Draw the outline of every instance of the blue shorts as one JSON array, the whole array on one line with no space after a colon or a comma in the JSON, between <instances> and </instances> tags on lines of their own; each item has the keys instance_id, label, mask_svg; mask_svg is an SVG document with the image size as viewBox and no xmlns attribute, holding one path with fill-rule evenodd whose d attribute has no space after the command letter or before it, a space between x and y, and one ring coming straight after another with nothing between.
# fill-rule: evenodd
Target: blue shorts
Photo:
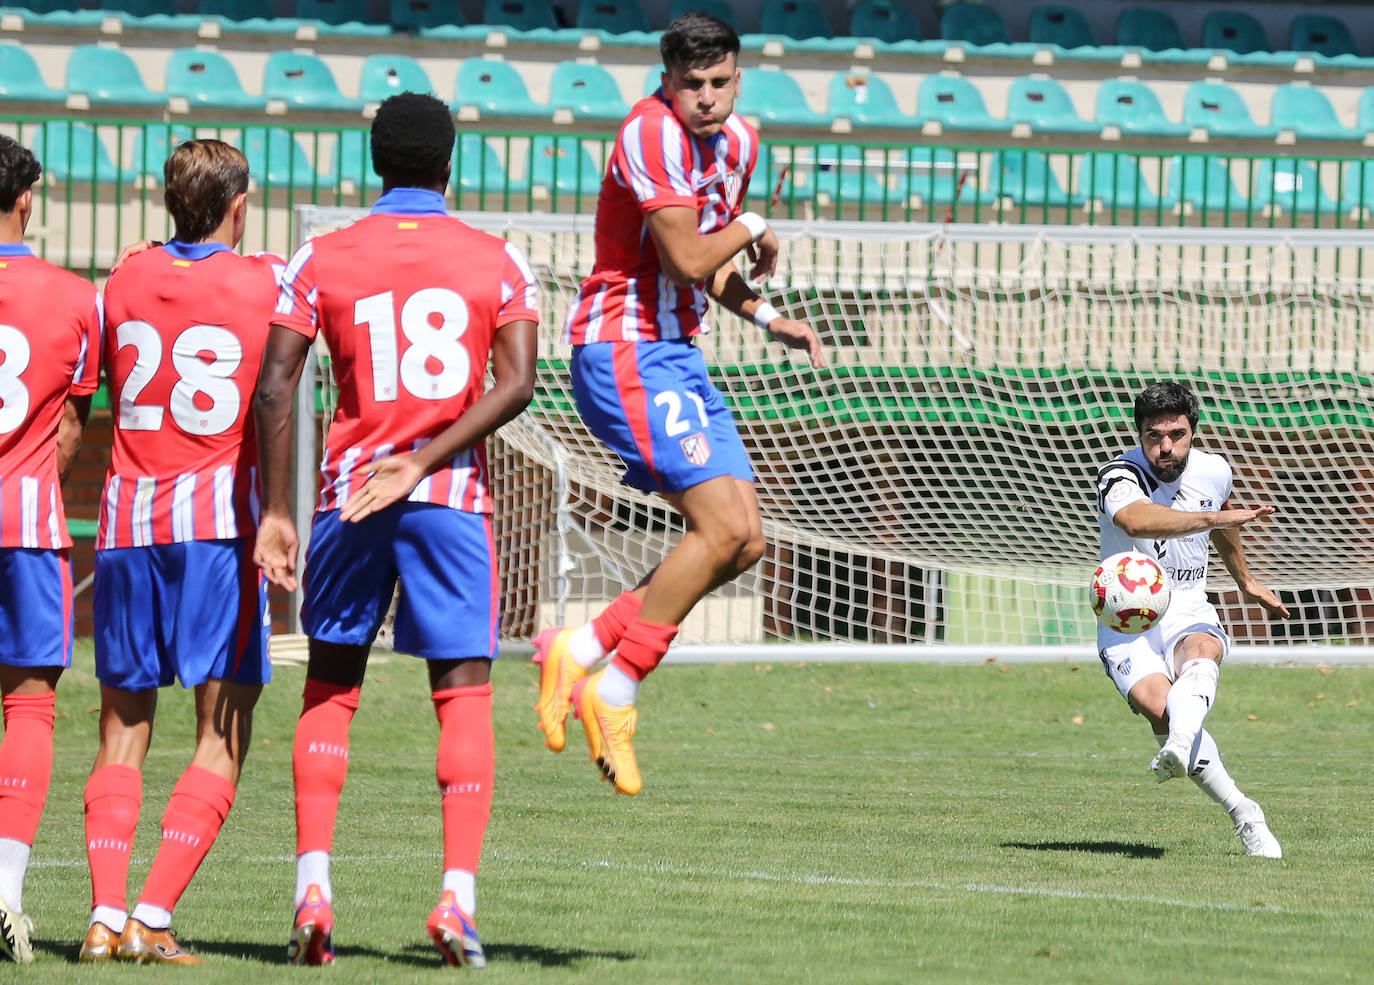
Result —
<instances>
[{"instance_id":1,"label":"blue shorts","mask_svg":"<svg viewBox=\"0 0 1374 985\"><path fill-rule=\"evenodd\" d=\"M19 667L69 667L72 659L74 606L70 563L68 549L0 548L0 664Z\"/></svg>"},{"instance_id":2,"label":"blue shorts","mask_svg":"<svg viewBox=\"0 0 1374 985\"><path fill-rule=\"evenodd\" d=\"M96 674L102 684L134 692L170 685L178 677L184 687L193 687L215 678L243 684L265 684L270 678L266 581L251 560L251 543L244 538L98 550L96 554L93 593Z\"/></svg>"},{"instance_id":3,"label":"blue shorts","mask_svg":"<svg viewBox=\"0 0 1374 985\"><path fill-rule=\"evenodd\" d=\"M495 658L498 644L499 588L492 518L439 505L402 501L357 523L342 522L337 509L314 514L303 582L302 621L306 634L314 640L347 645L370 646L389 608L397 578L402 584L395 622L395 649L427 659Z\"/></svg>"},{"instance_id":4,"label":"blue shorts","mask_svg":"<svg viewBox=\"0 0 1374 985\"><path fill-rule=\"evenodd\" d=\"M699 349L687 342L607 342L575 346L570 368L577 408L587 427L627 466L622 482L647 492L678 492L722 475L752 482L755 477L733 418L719 391L711 383Z\"/></svg>"}]
</instances>

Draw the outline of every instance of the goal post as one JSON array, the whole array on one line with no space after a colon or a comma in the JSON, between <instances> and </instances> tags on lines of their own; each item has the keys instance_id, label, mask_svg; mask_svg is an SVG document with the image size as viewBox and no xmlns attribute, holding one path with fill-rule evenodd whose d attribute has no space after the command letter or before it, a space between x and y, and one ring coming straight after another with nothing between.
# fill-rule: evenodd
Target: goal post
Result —
<instances>
[{"instance_id":1,"label":"goal post","mask_svg":"<svg viewBox=\"0 0 1374 985\"><path fill-rule=\"evenodd\" d=\"M1095 627L1085 588L1098 559L1093 482L1097 466L1135 443L1130 400L1147 383L1170 377L1193 386L1203 405L1197 446L1225 454L1235 469L1237 502L1276 506L1273 520L1242 531L1252 570L1287 599L1297 618L1282 624L1241 598L1215 555L1208 581L1242 659L1350 661L1374 657L1374 246L1367 232L1312 230L776 222L783 247L777 272L761 290L785 314L810 321L821 334L831 366L821 372L726 311L711 311L712 332L700 340L713 379L732 408L754 465L767 550L757 567L702 601L684 623L673 659L1093 659ZM503 581L502 640L521 644L546 625L584 621L650 570L683 533L682 521L663 502L621 484L622 467L581 424L571 392L568 348L557 341L563 318L593 260L590 216L459 213L467 222L507 237L528 254L541 287L540 365L533 403L489 443ZM302 206L297 209L297 242L353 220L362 210ZM298 463L316 458L316 426L297 426ZM328 355L322 353L321 378L328 395Z\"/></svg>"}]
</instances>

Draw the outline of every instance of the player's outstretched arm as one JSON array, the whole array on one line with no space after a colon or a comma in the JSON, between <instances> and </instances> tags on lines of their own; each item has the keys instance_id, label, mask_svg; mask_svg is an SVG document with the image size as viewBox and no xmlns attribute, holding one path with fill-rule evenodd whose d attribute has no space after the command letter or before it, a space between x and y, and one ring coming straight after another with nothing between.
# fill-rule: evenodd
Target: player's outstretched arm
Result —
<instances>
[{"instance_id":1,"label":"player's outstretched arm","mask_svg":"<svg viewBox=\"0 0 1374 985\"><path fill-rule=\"evenodd\" d=\"M1250 571L1237 526L1214 529L1209 538L1241 592L1247 599L1260 605L1272 615L1287 619L1291 617L1290 611L1274 592L1256 579ZM1223 512L1228 504L1224 504Z\"/></svg>"},{"instance_id":2,"label":"player's outstretched arm","mask_svg":"<svg viewBox=\"0 0 1374 985\"><path fill-rule=\"evenodd\" d=\"M289 492L293 402L295 390L311 344L308 338L279 324L272 324L253 399L258 446L262 509L253 559L270 581L291 592L297 587L295 572L299 540L289 512Z\"/></svg>"},{"instance_id":3,"label":"player's outstretched arm","mask_svg":"<svg viewBox=\"0 0 1374 985\"><path fill-rule=\"evenodd\" d=\"M1136 501L1116 511L1112 521L1132 538L1154 538L1167 539L1216 530L1237 528L1253 520L1274 513L1273 507L1264 506L1253 509L1236 509L1224 508L1216 511L1188 512L1145 501Z\"/></svg>"},{"instance_id":4,"label":"player's outstretched arm","mask_svg":"<svg viewBox=\"0 0 1374 985\"><path fill-rule=\"evenodd\" d=\"M79 450L83 430L88 418L92 395L68 395L59 424L57 439L57 461L60 480L64 482Z\"/></svg>"},{"instance_id":5,"label":"player's outstretched arm","mask_svg":"<svg viewBox=\"0 0 1374 985\"><path fill-rule=\"evenodd\" d=\"M648 227L656 245L664 273L677 287L688 287L703 282L748 245L771 238L771 257L776 258L777 242L763 218L753 213L747 213L714 233L702 234L698 231L699 216L695 209L684 206L670 206L650 212L647 217ZM772 273L771 265L764 273Z\"/></svg>"},{"instance_id":6,"label":"player's outstretched arm","mask_svg":"<svg viewBox=\"0 0 1374 985\"><path fill-rule=\"evenodd\" d=\"M708 287L712 296L728 309L741 317L752 320L767 332L771 338L789 348L806 350L812 367L817 369L826 367L825 355L817 334L808 323L782 317L773 306L762 299L750 288L733 261L728 261L716 271Z\"/></svg>"}]
</instances>

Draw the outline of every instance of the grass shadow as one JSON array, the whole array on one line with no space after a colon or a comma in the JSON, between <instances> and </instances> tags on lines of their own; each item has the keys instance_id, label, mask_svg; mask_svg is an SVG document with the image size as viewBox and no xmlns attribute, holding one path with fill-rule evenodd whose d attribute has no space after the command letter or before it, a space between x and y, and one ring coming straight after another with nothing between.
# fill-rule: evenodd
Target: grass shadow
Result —
<instances>
[{"instance_id":1,"label":"grass shadow","mask_svg":"<svg viewBox=\"0 0 1374 985\"><path fill-rule=\"evenodd\" d=\"M1119 855L1130 858L1145 858L1156 859L1163 856L1164 849L1156 846L1137 843L1127 843L1112 841L1075 841L1071 842L1047 841L1034 843L1014 842L1003 842L1000 847L1037 851L1085 852L1099 854Z\"/></svg>"},{"instance_id":2,"label":"grass shadow","mask_svg":"<svg viewBox=\"0 0 1374 985\"><path fill-rule=\"evenodd\" d=\"M531 964L543 967L570 967L576 963L591 959L629 961L641 959L641 955L632 952L596 950L572 947L554 947L532 944L504 943L487 943L482 946L489 963L502 962ZM418 964L433 965L437 957L436 951L430 946L415 944L406 949L406 957Z\"/></svg>"}]
</instances>

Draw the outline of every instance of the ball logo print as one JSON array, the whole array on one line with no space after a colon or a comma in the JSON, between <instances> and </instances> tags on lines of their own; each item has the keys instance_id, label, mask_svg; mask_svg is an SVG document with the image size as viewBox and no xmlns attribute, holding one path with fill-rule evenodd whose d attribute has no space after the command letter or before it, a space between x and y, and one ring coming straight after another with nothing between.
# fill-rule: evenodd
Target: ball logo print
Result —
<instances>
[{"instance_id":1,"label":"ball logo print","mask_svg":"<svg viewBox=\"0 0 1374 985\"><path fill-rule=\"evenodd\" d=\"M1170 599L1170 588L1166 574L1155 560L1138 552L1126 551L1104 559L1094 574L1090 586L1090 601L1094 614L1102 625L1117 632L1135 634L1146 632L1166 613Z\"/></svg>"}]
</instances>

